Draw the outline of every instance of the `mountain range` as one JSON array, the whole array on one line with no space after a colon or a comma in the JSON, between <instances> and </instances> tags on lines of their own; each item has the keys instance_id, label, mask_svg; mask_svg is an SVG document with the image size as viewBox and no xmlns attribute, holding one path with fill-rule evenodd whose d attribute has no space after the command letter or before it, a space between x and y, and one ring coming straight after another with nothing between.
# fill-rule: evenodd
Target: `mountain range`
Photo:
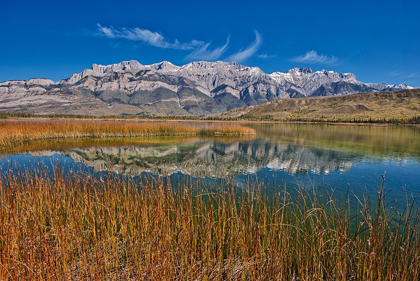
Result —
<instances>
[{"instance_id":1,"label":"mountain range","mask_svg":"<svg viewBox=\"0 0 420 281\"><path fill-rule=\"evenodd\" d=\"M13 80L0 83L0 112L22 112L38 114L67 114L100 116L107 115L183 116L204 116L222 113L232 109L261 104L284 98L291 98L321 96L344 95L361 92L405 90L413 88L405 84L391 85L383 83L364 83L357 80L354 74L322 70L314 72L309 68L294 68L285 73L279 72L268 74L257 67L247 67L237 63L217 62L192 62L180 67L166 61L150 65L143 65L136 61L127 61L107 66L93 64L91 68L75 74L66 79L55 82L49 79L31 79L24 81Z\"/></svg>"}]
</instances>

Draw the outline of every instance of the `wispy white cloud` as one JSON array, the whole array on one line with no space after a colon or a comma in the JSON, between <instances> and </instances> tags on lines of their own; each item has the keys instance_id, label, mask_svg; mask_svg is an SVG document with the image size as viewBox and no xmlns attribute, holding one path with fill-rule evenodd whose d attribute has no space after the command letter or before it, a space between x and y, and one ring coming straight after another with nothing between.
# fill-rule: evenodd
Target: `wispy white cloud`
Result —
<instances>
[{"instance_id":1,"label":"wispy white cloud","mask_svg":"<svg viewBox=\"0 0 420 281\"><path fill-rule=\"evenodd\" d=\"M137 27L133 28L116 28L112 26L103 26L98 23L96 35L97 35L112 39L126 39L126 40L142 42L155 47L168 49L189 50L192 52L185 57L185 60L201 60L214 61L222 58L228 48L230 41L230 35L227 39L226 43L224 45L211 49L211 42L207 42L196 40L191 40L190 42L182 43L176 39L172 42L166 39L161 33L152 31L147 29L142 29ZM255 39L248 47L228 56L228 57L222 60L228 61L243 62L252 56L256 56L263 59L274 57L274 56L266 54L256 54L258 51L262 43L262 36L255 30Z\"/></svg>"},{"instance_id":2,"label":"wispy white cloud","mask_svg":"<svg viewBox=\"0 0 420 281\"><path fill-rule=\"evenodd\" d=\"M163 35L158 32L154 32L147 29L142 29L137 27L133 28L123 28L119 29L112 26L109 27L101 26L98 22L97 27L100 35L111 39L120 38L135 41L140 41L155 47L170 49L191 50L205 45L203 41L193 40L186 43L182 43L177 40L170 42L165 39Z\"/></svg>"},{"instance_id":3,"label":"wispy white cloud","mask_svg":"<svg viewBox=\"0 0 420 281\"><path fill-rule=\"evenodd\" d=\"M399 76L403 74L403 72L398 70L394 71L393 71L389 73L389 75L394 76Z\"/></svg>"},{"instance_id":4,"label":"wispy white cloud","mask_svg":"<svg viewBox=\"0 0 420 281\"><path fill-rule=\"evenodd\" d=\"M256 53L259 49L262 43L262 38L260 34L256 31L255 32L255 37L256 37L253 43L251 44L246 48L238 52L231 55L224 60L229 61L241 62L245 61Z\"/></svg>"},{"instance_id":5,"label":"wispy white cloud","mask_svg":"<svg viewBox=\"0 0 420 281\"><path fill-rule=\"evenodd\" d=\"M276 57L275 55L261 54L257 55L258 58L266 59Z\"/></svg>"},{"instance_id":6,"label":"wispy white cloud","mask_svg":"<svg viewBox=\"0 0 420 281\"><path fill-rule=\"evenodd\" d=\"M318 55L316 51L312 50L310 51L309 51L304 55L292 58L291 61L300 63L319 64L333 64L337 62L338 58L334 56L322 55L324 54Z\"/></svg>"},{"instance_id":7,"label":"wispy white cloud","mask_svg":"<svg viewBox=\"0 0 420 281\"><path fill-rule=\"evenodd\" d=\"M420 72L414 72L416 73L412 73L407 76L410 78L415 78L420 77Z\"/></svg>"},{"instance_id":8,"label":"wispy white cloud","mask_svg":"<svg viewBox=\"0 0 420 281\"><path fill-rule=\"evenodd\" d=\"M211 44L210 42L205 44L200 47L197 48L184 58L187 60L201 60L214 61L220 59L221 57L227 49L229 44L230 38L229 36L227 40L224 45L219 47L212 50L209 49L209 48Z\"/></svg>"},{"instance_id":9,"label":"wispy white cloud","mask_svg":"<svg viewBox=\"0 0 420 281\"><path fill-rule=\"evenodd\" d=\"M102 27L98 22L97 26L100 33L100 34L105 36L109 38L115 38L117 37L114 31L114 28L111 26L110 28L106 27Z\"/></svg>"}]
</instances>

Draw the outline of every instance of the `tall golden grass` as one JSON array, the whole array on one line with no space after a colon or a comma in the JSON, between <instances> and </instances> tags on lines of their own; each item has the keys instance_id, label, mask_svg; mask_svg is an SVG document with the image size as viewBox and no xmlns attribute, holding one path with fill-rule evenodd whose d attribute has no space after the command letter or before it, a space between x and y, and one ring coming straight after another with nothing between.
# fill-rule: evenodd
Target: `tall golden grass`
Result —
<instances>
[{"instance_id":1,"label":"tall golden grass","mask_svg":"<svg viewBox=\"0 0 420 281\"><path fill-rule=\"evenodd\" d=\"M213 126L200 128L192 126L172 124L140 123L129 123L73 122L30 122L24 121L20 122L0 121L0 146L7 147L29 141L38 140L61 139L101 138L128 138L139 137L162 136L235 136L256 134L255 130L251 128L239 126Z\"/></svg>"},{"instance_id":2,"label":"tall golden grass","mask_svg":"<svg viewBox=\"0 0 420 281\"><path fill-rule=\"evenodd\" d=\"M281 188L270 197L265 188L250 187L246 190L235 189L229 181L215 189L188 185L175 187L165 184L162 177L136 185L132 180L125 181L109 175L108 180L97 180L87 175L63 177L56 171L54 181L45 172L37 175L23 174L2 174L0 185L0 280L119 280L123 279L170 280L361 280L418 280L420 268L419 208L413 203L401 214L391 214L387 208L383 188L378 189L378 203L373 207L368 199L360 200L358 211L350 212L348 203L338 204L331 195L323 199L316 190L298 189L296 196Z\"/></svg>"}]
</instances>

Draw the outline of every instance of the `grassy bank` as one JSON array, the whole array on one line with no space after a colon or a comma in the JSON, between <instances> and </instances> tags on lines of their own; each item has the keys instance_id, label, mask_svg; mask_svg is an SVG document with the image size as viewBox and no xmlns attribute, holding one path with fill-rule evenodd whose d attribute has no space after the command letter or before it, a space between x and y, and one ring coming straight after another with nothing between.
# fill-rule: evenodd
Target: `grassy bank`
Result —
<instances>
[{"instance_id":1,"label":"grassy bank","mask_svg":"<svg viewBox=\"0 0 420 281\"><path fill-rule=\"evenodd\" d=\"M205 137L214 136L235 136L250 135L257 134L255 130L251 128L238 126L214 126L200 127L172 124L140 123L116 123L72 122L28 122L24 121L20 122L0 121L0 146L8 147L30 141L40 140L63 139L78 139L89 138L93 139L118 138L150 137L175 136L201 136Z\"/></svg>"},{"instance_id":2,"label":"grassy bank","mask_svg":"<svg viewBox=\"0 0 420 281\"><path fill-rule=\"evenodd\" d=\"M314 191L298 190L296 197L291 195L281 188L270 200L264 188L238 192L228 182L217 190L203 190L190 185L175 189L164 185L162 178L153 180L154 188L147 182L138 187L118 179L98 181L86 175L77 177L75 181L63 180L52 181L45 175L35 177L27 175L0 176L0 279L21 280L42 279L91 279L206 280L210 279L225 280L311 280L315 279L352 280L418 280L420 271L419 209L415 204L407 205L407 210L401 214L390 213L386 208L385 196L379 188L377 205L373 206L366 200L361 199L358 210L349 210L349 204L337 205L332 197L322 198Z\"/></svg>"},{"instance_id":3,"label":"grassy bank","mask_svg":"<svg viewBox=\"0 0 420 281\"><path fill-rule=\"evenodd\" d=\"M231 120L259 120L272 121L295 122L364 123L371 123L412 124L420 124L420 89L414 89L392 92L380 92L360 93L347 95L320 97L310 97L290 99L280 99L269 103L237 109L209 118Z\"/></svg>"}]
</instances>

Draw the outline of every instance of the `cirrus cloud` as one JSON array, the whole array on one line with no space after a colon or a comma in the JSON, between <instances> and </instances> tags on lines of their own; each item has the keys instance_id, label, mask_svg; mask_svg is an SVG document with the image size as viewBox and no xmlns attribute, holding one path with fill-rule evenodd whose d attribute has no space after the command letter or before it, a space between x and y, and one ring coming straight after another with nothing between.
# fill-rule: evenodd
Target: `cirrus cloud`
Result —
<instances>
[{"instance_id":1,"label":"cirrus cloud","mask_svg":"<svg viewBox=\"0 0 420 281\"><path fill-rule=\"evenodd\" d=\"M137 27L133 28L121 28L119 29L112 26L109 27L101 26L98 22L97 27L100 35L111 39L120 38L129 40L134 41L140 41L155 47L170 49L189 50L195 49L199 47L204 45L204 41L192 40L190 42L184 43L179 42L177 39L173 42L170 42L165 39L163 35L158 32L154 32L150 30L146 29L142 29Z\"/></svg>"},{"instance_id":2,"label":"cirrus cloud","mask_svg":"<svg viewBox=\"0 0 420 281\"><path fill-rule=\"evenodd\" d=\"M322 55L318 55L316 51L313 50L309 51L304 55L298 56L291 59L291 61L300 63L317 64L333 64L337 62L338 58L334 56L330 56L321 54Z\"/></svg>"},{"instance_id":3,"label":"cirrus cloud","mask_svg":"<svg viewBox=\"0 0 420 281\"><path fill-rule=\"evenodd\" d=\"M231 55L224 60L228 61L241 62L245 61L255 54L259 49L262 43L262 38L260 34L256 31L254 31L255 33L255 38L254 42L244 49L239 51L238 52Z\"/></svg>"},{"instance_id":4,"label":"cirrus cloud","mask_svg":"<svg viewBox=\"0 0 420 281\"><path fill-rule=\"evenodd\" d=\"M230 35L224 45L211 49L211 42L207 42L196 40L192 40L188 42L181 43L176 39L173 41L166 39L161 33L137 27L131 28L116 28L112 26L103 26L98 23L95 35L105 37L111 39L121 39L133 41L142 42L151 46L167 49L189 50L190 52L185 58L185 60L200 60L215 61L221 59L228 61L243 62L255 55L260 58L266 58L273 57L266 54L258 55L256 54L262 43L262 36L255 30L255 39L249 46L234 53L223 59L224 54L228 48L230 41Z\"/></svg>"},{"instance_id":5,"label":"cirrus cloud","mask_svg":"<svg viewBox=\"0 0 420 281\"><path fill-rule=\"evenodd\" d=\"M229 36L227 40L224 45L219 47L212 50L209 50L209 45L210 47L211 43L207 43L200 47L194 50L188 55L184 58L187 60L201 60L214 61L219 59L224 53L227 49L229 44L230 38Z\"/></svg>"}]
</instances>

